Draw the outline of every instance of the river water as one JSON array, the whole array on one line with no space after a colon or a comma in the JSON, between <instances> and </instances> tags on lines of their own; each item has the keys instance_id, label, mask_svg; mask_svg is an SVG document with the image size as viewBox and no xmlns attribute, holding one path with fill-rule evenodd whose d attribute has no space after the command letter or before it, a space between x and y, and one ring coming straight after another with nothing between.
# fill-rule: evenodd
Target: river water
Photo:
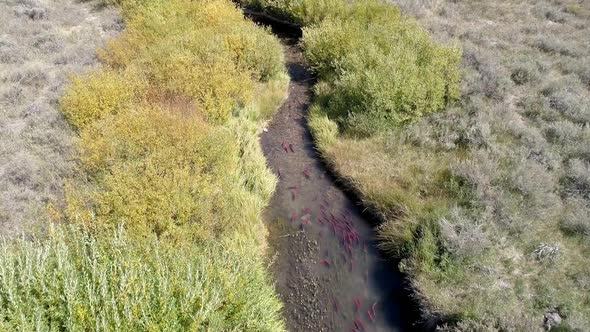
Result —
<instances>
[{"instance_id":1,"label":"river water","mask_svg":"<svg viewBox=\"0 0 590 332\"><path fill-rule=\"evenodd\" d=\"M415 316L408 299L408 291L403 288L403 277L392 262L386 261L376 247L373 225L349 196L338 186L336 181L329 173L316 151L307 125L306 116L312 97L313 78L306 68L301 50L297 44L298 36L280 31L275 25L274 30L284 43L286 59L291 79L288 98L277 113L261 138L261 143L270 168L280 177L273 199L264 216L270 232L269 238L272 260L272 269L276 277L277 289L285 305L284 314L288 329L292 331L408 331Z\"/></svg>"}]
</instances>

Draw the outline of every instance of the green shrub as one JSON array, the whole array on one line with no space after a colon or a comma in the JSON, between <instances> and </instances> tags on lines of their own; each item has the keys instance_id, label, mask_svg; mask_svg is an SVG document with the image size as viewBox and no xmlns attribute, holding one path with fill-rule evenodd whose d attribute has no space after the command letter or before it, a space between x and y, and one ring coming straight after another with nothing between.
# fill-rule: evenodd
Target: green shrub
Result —
<instances>
[{"instance_id":1,"label":"green shrub","mask_svg":"<svg viewBox=\"0 0 590 332\"><path fill-rule=\"evenodd\" d=\"M345 2L341 0L240 0L239 2L248 6L269 11L276 16L291 20L297 23L306 25L320 22L326 18L343 15L347 10L347 6Z\"/></svg>"},{"instance_id":2,"label":"green shrub","mask_svg":"<svg viewBox=\"0 0 590 332\"><path fill-rule=\"evenodd\" d=\"M129 71L124 73L108 70L98 70L79 77L74 78L71 86L60 100L60 108L66 117L69 123L80 129L92 122L119 111L123 109L133 101L137 93L141 91L144 87L143 81L134 73Z\"/></svg>"},{"instance_id":3,"label":"green shrub","mask_svg":"<svg viewBox=\"0 0 590 332\"><path fill-rule=\"evenodd\" d=\"M223 244L193 245L173 247L152 238L143 242L133 241L122 229L104 234L90 234L73 227L58 226L50 229L49 237L36 240L4 240L0 245L0 329L6 331L58 330L67 331L226 331L231 330L254 331L277 331L283 328L275 318L280 304L264 275L262 261L245 250L231 251L224 249Z\"/></svg>"},{"instance_id":4,"label":"green shrub","mask_svg":"<svg viewBox=\"0 0 590 332\"><path fill-rule=\"evenodd\" d=\"M380 15L374 14L371 18L363 14L365 7L358 5L354 8L362 13L345 20L326 20L319 24L305 29L303 43L306 57L321 79L327 81L331 88L324 97L325 107L328 113L334 116L348 133L366 136L417 120L425 115L444 109L448 100L457 98L459 93L458 87L459 77L457 67L460 61L459 49L440 46L433 42L425 31L409 19L401 17L395 7L384 5Z\"/></svg>"}]
</instances>

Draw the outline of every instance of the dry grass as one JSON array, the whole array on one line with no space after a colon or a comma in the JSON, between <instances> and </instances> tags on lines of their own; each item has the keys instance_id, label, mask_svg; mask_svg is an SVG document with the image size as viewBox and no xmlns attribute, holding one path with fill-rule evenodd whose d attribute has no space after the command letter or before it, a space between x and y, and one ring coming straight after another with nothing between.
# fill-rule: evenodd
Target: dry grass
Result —
<instances>
[{"instance_id":1,"label":"dry grass","mask_svg":"<svg viewBox=\"0 0 590 332\"><path fill-rule=\"evenodd\" d=\"M461 101L444 112L429 116L416 123L385 134L363 139L339 135L335 122L317 109L312 115L311 123L322 151L340 174L359 189L367 205L376 209L387 221L381 228L382 247L405 258L399 266L412 277L414 284L430 305L429 309L460 322L446 327L452 330L478 331L483 330L532 331L558 327L565 330L584 331L590 324L590 243L588 220L590 209L590 131L590 86L588 67L590 60L590 25L587 15L590 5L587 1L426 1L398 0L401 9L415 16L441 41L460 40L464 51ZM563 320L560 325L547 318L556 314Z\"/></svg>"},{"instance_id":2,"label":"dry grass","mask_svg":"<svg viewBox=\"0 0 590 332\"><path fill-rule=\"evenodd\" d=\"M81 4L71 0L36 1L32 0L2 0L0 6L0 234L14 234L41 223L44 217L44 208L49 204L59 205L63 200L63 179L71 173L71 158L73 139L72 132L57 109L57 100L72 73L85 71L97 63L96 50L105 39L117 33L122 27L115 9L94 9L93 3Z\"/></svg>"}]
</instances>

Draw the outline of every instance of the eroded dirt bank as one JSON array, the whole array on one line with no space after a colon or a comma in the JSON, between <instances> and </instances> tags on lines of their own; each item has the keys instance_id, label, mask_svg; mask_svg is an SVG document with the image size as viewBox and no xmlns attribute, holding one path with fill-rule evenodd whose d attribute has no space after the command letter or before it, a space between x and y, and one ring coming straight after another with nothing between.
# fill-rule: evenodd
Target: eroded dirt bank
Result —
<instances>
[{"instance_id":1,"label":"eroded dirt bank","mask_svg":"<svg viewBox=\"0 0 590 332\"><path fill-rule=\"evenodd\" d=\"M280 178L275 194L265 216L270 232L269 241L276 255L273 268L276 277L278 290L285 304L285 317L290 331L406 331L411 329L412 316L406 290L402 287L402 275L381 257L375 246L374 234L370 223L364 219L359 209L334 182L317 155L306 122L306 115L311 99L312 77L306 69L301 51L294 36L279 34L284 43L288 68L291 79L288 98L261 138L264 153L271 168Z\"/></svg>"}]
</instances>

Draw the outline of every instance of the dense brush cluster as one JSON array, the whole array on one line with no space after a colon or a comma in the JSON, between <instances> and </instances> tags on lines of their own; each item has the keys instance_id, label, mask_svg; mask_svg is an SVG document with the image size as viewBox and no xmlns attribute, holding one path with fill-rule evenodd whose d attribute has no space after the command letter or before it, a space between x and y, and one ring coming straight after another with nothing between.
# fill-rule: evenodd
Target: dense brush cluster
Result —
<instances>
[{"instance_id":1,"label":"dense brush cluster","mask_svg":"<svg viewBox=\"0 0 590 332\"><path fill-rule=\"evenodd\" d=\"M455 99L459 94L459 74L457 68L461 55L457 48L444 47L432 41L426 32L413 21L401 16L396 7L369 2L351 6L349 14L332 19L327 19L305 30L303 42L306 58L321 80L318 90L318 103L330 117L335 119L348 135L369 136L377 132L383 132L394 126L410 123L426 115L443 109L448 99Z\"/></svg>"},{"instance_id":2,"label":"dense brush cluster","mask_svg":"<svg viewBox=\"0 0 590 332\"><path fill-rule=\"evenodd\" d=\"M449 330L481 331L494 330L532 331L558 327L567 330L585 330L590 325L588 244L590 205L588 134L590 94L588 39L590 7L583 1L445 1L397 0L402 9L416 15L439 40L460 40L463 51L460 103L449 103L445 112L431 113L423 105L445 106L436 102L436 88L425 94L421 84L443 87L431 75L416 71L415 81L407 80L405 84L421 86L404 95L403 88L395 94L395 83L378 77L406 77L390 68L400 51L385 53L393 58L373 56L390 48L412 45L400 62L407 68L407 59L420 59L417 64L429 64L428 58L439 62L440 56L420 58L422 44L404 42L409 23L402 29L372 31L372 23L339 22L335 19L358 5L348 1L259 1L248 2L304 25L306 33L302 44L311 64L319 74L318 103L311 109L310 124L320 150L332 165L359 193L367 206L384 219L380 232L382 248L403 259L400 266L410 277L430 312L450 318ZM459 55L451 49L438 48L452 54L445 60L451 67L432 66L424 68L439 68L455 82L457 73L452 71ZM381 109L398 111L402 121L386 121L385 115L369 121L368 115ZM354 42L357 31L371 47ZM358 62L362 78L344 78L355 73ZM409 110L415 113L414 121L403 121ZM362 105L369 107L364 114L355 109ZM449 89L447 97L456 96L457 90ZM354 58L356 49L364 50L359 58ZM414 32L409 35L419 41L421 34ZM370 17L378 21L380 15L372 11Z\"/></svg>"},{"instance_id":3,"label":"dense brush cluster","mask_svg":"<svg viewBox=\"0 0 590 332\"><path fill-rule=\"evenodd\" d=\"M459 74L458 69L461 53L457 47L447 47L434 42L425 31L413 20L402 15L396 7L373 1L353 2L333 1L245 1L251 5L269 7L271 11L281 13L305 25L302 44L307 61L320 80L317 89L317 105L340 125L341 129L348 135L369 136L374 133L387 131L392 127L413 122L428 114L443 110L449 100L459 97Z\"/></svg>"},{"instance_id":4,"label":"dense brush cluster","mask_svg":"<svg viewBox=\"0 0 590 332\"><path fill-rule=\"evenodd\" d=\"M259 254L258 249L252 251L248 244L239 246L232 242L212 243L171 247L158 240L137 241L121 228L98 237L73 227L60 227L50 228L50 236L40 241L20 239L2 243L0 259L0 283L2 307L0 311L0 331L62 330L67 331L192 331L203 330L220 331L241 330L272 331L283 330L273 311L269 314L268 310L277 306L273 289L260 283L266 278L263 266L259 260L244 259Z\"/></svg>"},{"instance_id":5,"label":"dense brush cluster","mask_svg":"<svg viewBox=\"0 0 590 332\"><path fill-rule=\"evenodd\" d=\"M0 303L13 303L0 309L1 319L7 327L26 329L30 327L109 330L230 330L279 331L284 328L279 315L280 303L268 279L264 264L265 230L259 217L275 186L275 178L267 169L257 139L262 122L268 118L284 98L287 82L281 45L270 33L248 21L234 5L225 0L120 2L126 19L126 30L99 53L104 67L75 78L60 102L61 110L80 135L77 147L77 176L66 183L66 208L54 210L54 217L67 220L73 228L60 227L48 239L32 243L20 241L6 243L0 269L11 272L2 273ZM124 229L111 238L121 224Z\"/></svg>"}]
</instances>

